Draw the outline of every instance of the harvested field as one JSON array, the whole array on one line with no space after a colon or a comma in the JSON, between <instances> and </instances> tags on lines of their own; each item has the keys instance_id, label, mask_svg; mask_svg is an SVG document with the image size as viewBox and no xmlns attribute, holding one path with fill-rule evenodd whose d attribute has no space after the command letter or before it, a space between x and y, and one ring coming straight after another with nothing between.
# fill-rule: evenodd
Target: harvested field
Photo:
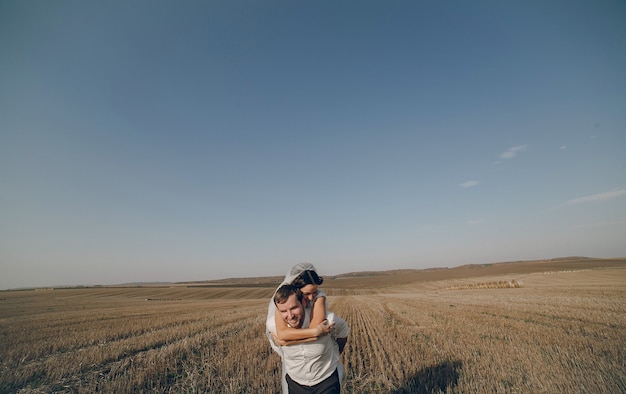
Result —
<instances>
[{"instance_id":1,"label":"harvested field","mask_svg":"<svg viewBox=\"0 0 626 394\"><path fill-rule=\"evenodd\" d=\"M575 267L549 263L546 270L528 270L511 262L508 273L483 267L467 268L469 274L392 284L392 274L373 279L369 276L330 280L323 286L329 294L330 309L346 319L352 330L342 361L347 372L347 393L524 392L549 393L626 392L626 265L623 260L605 265L574 263ZM45 393L150 392L273 393L279 391L279 358L272 352L263 334L266 305L274 288L233 285L204 287L140 287L61 289L41 291L8 291L0 293L0 392ZM479 286L514 281L523 283L522 287Z\"/></svg>"}]
</instances>

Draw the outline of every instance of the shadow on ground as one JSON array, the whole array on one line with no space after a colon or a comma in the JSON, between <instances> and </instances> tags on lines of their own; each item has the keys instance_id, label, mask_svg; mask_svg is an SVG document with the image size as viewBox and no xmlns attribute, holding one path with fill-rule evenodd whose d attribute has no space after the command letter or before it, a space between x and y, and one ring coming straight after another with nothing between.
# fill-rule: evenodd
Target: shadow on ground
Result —
<instances>
[{"instance_id":1,"label":"shadow on ground","mask_svg":"<svg viewBox=\"0 0 626 394\"><path fill-rule=\"evenodd\" d=\"M456 361L450 361L433 366L424 368L408 379L401 388L392 392L393 394L414 393L424 394L431 393L446 392L448 388L454 389L458 382L459 377L459 373L462 367L462 362L458 360Z\"/></svg>"}]
</instances>

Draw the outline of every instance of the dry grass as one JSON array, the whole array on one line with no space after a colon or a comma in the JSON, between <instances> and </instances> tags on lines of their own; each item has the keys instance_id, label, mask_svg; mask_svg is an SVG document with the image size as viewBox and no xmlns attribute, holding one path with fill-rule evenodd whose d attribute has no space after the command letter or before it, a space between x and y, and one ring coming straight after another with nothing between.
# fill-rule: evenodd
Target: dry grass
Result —
<instances>
[{"instance_id":1,"label":"dry grass","mask_svg":"<svg viewBox=\"0 0 626 394\"><path fill-rule=\"evenodd\" d=\"M350 392L425 392L557 392L580 393L598 392L613 393L626 391L626 301L626 270L611 269L584 273L555 275L549 278L540 274L527 275L524 280L527 284L524 288L508 289L479 289L460 292L449 290L430 291L417 287L412 292L364 297L347 296L336 299L333 307L340 315L345 315L354 330L349 347L343 356L349 372L348 379Z\"/></svg>"},{"instance_id":2,"label":"dry grass","mask_svg":"<svg viewBox=\"0 0 626 394\"><path fill-rule=\"evenodd\" d=\"M267 307L265 300L183 299L176 301L146 301L145 290L137 289L138 295L132 289L108 290L56 290L45 295L36 292L8 294L2 306L2 336L0 392L233 392L239 392L246 388L252 389L251 382L238 379L250 366L250 360L267 359L270 351L261 330L264 319L259 312ZM152 289L153 298L172 298L170 290ZM186 289L178 289L178 298L187 298ZM255 382L262 391L274 389L264 387L262 382ZM265 380L273 385L273 376ZM194 297L202 295L192 291Z\"/></svg>"},{"instance_id":3,"label":"dry grass","mask_svg":"<svg viewBox=\"0 0 626 394\"><path fill-rule=\"evenodd\" d=\"M442 392L573 392L626 392L626 267L515 275L524 285L520 288L472 288L455 292L454 287L510 281L510 275L480 276L417 282L360 291L351 284L328 288L330 308L346 319L353 330L342 359L348 375L347 392L421 393ZM0 392L48 393L141 392L278 393L279 361L263 336L264 316L272 288L174 288L107 288L1 292L0 297Z\"/></svg>"},{"instance_id":4,"label":"dry grass","mask_svg":"<svg viewBox=\"0 0 626 394\"><path fill-rule=\"evenodd\" d=\"M474 283L470 283L458 285L450 286L443 289L454 290L482 289L494 289L515 288L519 288L523 287L523 280L514 279L512 280L503 280L486 282Z\"/></svg>"}]
</instances>

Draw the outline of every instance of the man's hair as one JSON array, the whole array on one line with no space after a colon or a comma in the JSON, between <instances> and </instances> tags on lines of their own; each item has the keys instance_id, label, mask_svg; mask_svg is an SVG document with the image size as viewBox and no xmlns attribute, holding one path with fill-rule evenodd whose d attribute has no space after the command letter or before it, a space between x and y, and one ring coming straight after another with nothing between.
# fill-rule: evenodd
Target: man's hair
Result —
<instances>
[{"instance_id":1,"label":"man's hair","mask_svg":"<svg viewBox=\"0 0 626 394\"><path fill-rule=\"evenodd\" d=\"M305 270L297 277L291 283L298 288L301 288L305 286L310 284L317 285L321 285L323 282L323 278L319 276L315 270Z\"/></svg>"},{"instance_id":2,"label":"man's hair","mask_svg":"<svg viewBox=\"0 0 626 394\"><path fill-rule=\"evenodd\" d=\"M290 284L286 284L279 287L276 292L274 296L274 304L280 304L286 302L287 300L292 294L296 294L297 301L301 303L303 299L303 295L299 288Z\"/></svg>"}]
</instances>

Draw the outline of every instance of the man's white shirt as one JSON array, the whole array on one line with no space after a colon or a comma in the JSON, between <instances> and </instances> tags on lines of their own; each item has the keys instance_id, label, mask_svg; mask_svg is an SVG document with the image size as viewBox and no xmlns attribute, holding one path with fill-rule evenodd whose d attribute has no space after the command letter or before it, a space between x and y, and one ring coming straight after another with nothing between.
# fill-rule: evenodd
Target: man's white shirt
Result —
<instances>
[{"instance_id":1,"label":"man's white shirt","mask_svg":"<svg viewBox=\"0 0 626 394\"><path fill-rule=\"evenodd\" d=\"M286 346L281 347L283 361L287 374L296 382L302 385L311 386L319 383L330 376L336 370L339 359L339 350L336 338L346 338L349 333L349 328L345 321L330 311L326 317L330 324L334 323L334 328L329 334L321 336L315 341L306 343ZM308 327L310 320L310 315L306 312L303 327Z\"/></svg>"}]
</instances>

